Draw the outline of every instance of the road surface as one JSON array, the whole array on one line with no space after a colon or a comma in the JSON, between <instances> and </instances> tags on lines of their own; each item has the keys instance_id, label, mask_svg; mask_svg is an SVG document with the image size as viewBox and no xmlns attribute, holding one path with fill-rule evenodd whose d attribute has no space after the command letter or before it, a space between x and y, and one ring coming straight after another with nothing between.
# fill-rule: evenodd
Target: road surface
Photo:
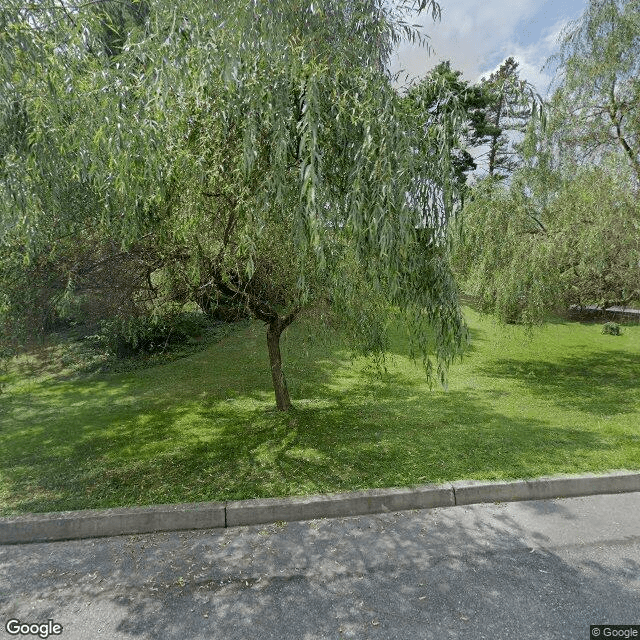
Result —
<instances>
[{"instance_id":1,"label":"road surface","mask_svg":"<svg viewBox=\"0 0 640 640\"><path fill-rule=\"evenodd\" d=\"M124 639L155 640L222 639L226 640L277 639L449 639L588 640L590 624L640 624L640 493L502 504L476 505L359 517L200 531L141 535L0 547L0 638L38 638L8 634L6 622L60 624L62 640Z\"/></svg>"}]
</instances>

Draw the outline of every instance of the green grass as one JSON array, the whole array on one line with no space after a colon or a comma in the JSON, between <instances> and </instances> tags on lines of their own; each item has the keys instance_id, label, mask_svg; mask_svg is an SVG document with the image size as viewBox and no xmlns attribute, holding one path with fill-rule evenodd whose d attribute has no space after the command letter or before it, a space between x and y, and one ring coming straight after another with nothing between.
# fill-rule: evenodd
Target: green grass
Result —
<instances>
[{"instance_id":1,"label":"green grass","mask_svg":"<svg viewBox=\"0 0 640 640\"><path fill-rule=\"evenodd\" d=\"M305 338L308 328L293 325L285 336L283 348L289 385L296 408L290 415L274 412L263 325L256 323L199 352L165 364L122 373L73 375L70 352L59 353L54 367L43 367L33 355L14 361L5 379L6 387L0 398L0 514L305 494L450 481L463 478L502 479L625 468L640 469L640 326L624 326L622 336L602 335L600 324L555 321L529 335L523 327L503 327L466 309L472 340L466 357L451 368L448 391L428 388L422 372L406 357L406 343L396 335L387 371L381 380L365 359L352 360L335 345L310 345Z\"/></svg>"}]
</instances>

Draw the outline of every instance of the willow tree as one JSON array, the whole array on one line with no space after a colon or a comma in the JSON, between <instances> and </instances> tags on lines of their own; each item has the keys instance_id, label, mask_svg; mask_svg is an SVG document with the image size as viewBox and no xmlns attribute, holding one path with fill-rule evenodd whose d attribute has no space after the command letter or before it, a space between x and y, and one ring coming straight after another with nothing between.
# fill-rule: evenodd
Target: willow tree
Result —
<instances>
[{"instance_id":1,"label":"willow tree","mask_svg":"<svg viewBox=\"0 0 640 640\"><path fill-rule=\"evenodd\" d=\"M626 306L640 297L640 202L633 178L633 171L621 156L611 156L596 164L582 166L569 175L558 168L556 154L548 131L542 131L538 123L532 122L521 147L522 163L514 173L509 186L492 184L489 178L477 183L463 213L464 226L457 245L454 263L461 286L478 301L481 308L508 322L541 323L552 313L565 313L573 305L580 307L595 305L604 308L614 305Z\"/></svg>"},{"instance_id":2,"label":"willow tree","mask_svg":"<svg viewBox=\"0 0 640 640\"><path fill-rule=\"evenodd\" d=\"M608 153L619 152L633 169L638 184L640 184L640 2L636 0L590 0L582 17L567 26L560 39L560 51L550 59L548 64L557 64L556 88L553 98L557 142L565 157L577 164L598 161Z\"/></svg>"},{"instance_id":3,"label":"willow tree","mask_svg":"<svg viewBox=\"0 0 640 640\"><path fill-rule=\"evenodd\" d=\"M525 137L519 148L519 164L508 186L496 188L489 182L478 184L463 214L464 230L455 259L456 271L466 291L478 298L483 308L511 321L542 322L548 312L565 311L571 305L627 305L637 300L640 293L640 243L638 234L640 182L640 4L639 0L590 0L582 17L568 26L559 39L559 53L548 61L557 63L556 87L547 110L546 128L532 118Z\"/></svg>"},{"instance_id":4,"label":"willow tree","mask_svg":"<svg viewBox=\"0 0 640 640\"><path fill-rule=\"evenodd\" d=\"M495 128L487 119L487 112L491 100L487 91L477 85L472 87L468 82L461 79L462 72L451 68L450 61L443 61L435 67L418 83L409 88L406 99L410 102L419 97L424 130L428 133L439 119L449 124L450 145L456 183L456 191L460 193L462 203L464 193L468 190L467 181L467 174L478 167L468 149L481 147L487 143ZM443 182L448 179L446 171L443 175Z\"/></svg>"},{"instance_id":5,"label":"willow tree","mask_svg":"<svg viewBox=\"0 0 640 640\"><path fill-rule=\"evenodd\" d=\"M252 315L265 322L277 409L291 408L280 355L280 336L305 308L326 304L343 323L362 352L383 354L390 317L401 317L409 331L413 356L422 360L428 376L433 375L432 354L441 380L466 335L441 229L447 224L447 209L441 211L432 192L452 173L449 142L456 109L425 132L421 127L420 96L409 103L395 91L384 65L400 38L417 36L405 19L411 11L431 10L435 19L439 10L434 0L389 6L386 2L353 3L342 0L278 0L224 3L213 10L205 0L149 3L104 1L78 4L44 0L26 6L19 0L10 0L2 15L0 98L4 113L18 112L20 126L6 116L1 128L5 151L2 159L1 198L5 231L21 239L11 245L27 259L56 212L56 225L68 225L73 217L60 185L72 183L99 196L99 211L88 212L126 247L151 234L158 247L174 248L193 290L214 303L218 296L240 300ZM415 228L426 220L434 232L431 241Z\"/></svg>"}]
</instances>

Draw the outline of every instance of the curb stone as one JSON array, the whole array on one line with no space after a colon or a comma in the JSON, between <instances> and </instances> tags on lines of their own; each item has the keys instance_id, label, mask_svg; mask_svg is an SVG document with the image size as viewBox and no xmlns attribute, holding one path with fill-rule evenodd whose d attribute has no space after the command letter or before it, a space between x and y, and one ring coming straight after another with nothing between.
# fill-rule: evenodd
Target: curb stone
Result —
<instances>
[{"instance_id":1,"label":"curb stone","mask_svg":"<svg viewBox=\"0 0 640 640\"><path fill-rule=\"evenodd\" d=\"M0 518L0 544L24 543L86 538L189 529L225 527L225 503L207 502L169 505L57 512L25 515Z\"/></svg>"},{"instance_id":2,"label":"curb stone","mask_svg":"<svg viewBox=\"0 0 640 640\"><path fill-rule=\"evenodd\" d=\"M567 476L543 477L532 480L522 480L499 482L461 481L452 483L455 494L456 505L460 505L490 502L508 502L524 500L534 500L585 496L599 494L608 494L635 491L640 491L640 473L618 471L603 475L588 474L577 476Z\"/></svg>"},{"instance_id":3,"label":"curb stone","mask_svg":"<svg viewBox=\"0 0 640 640\"><path fill-rule=\"evenodd\" d=\"M443 485L426 485L412 488L378 489L349 493L286 498L273 498L228 502L226 508L227 526L251 525L279 521L289 521L333 517L339 517L406 510L450 506L455 506L455 496L450 484Z\"/></svg>"},{"instance_id":4,"label":"curb stone","mask_svg":"<svg viewBox=\"0 0 640 640\"><path fill-rule=\"evenodd\" d=\"M491 502L504 502L561 498L640 491L640 473L621 470L602 475L583 475L544 477L531 480L500 481L496 482L464 481L443 484L389 489L376 489L347 493L286 498L273 498L223 502L209 502L95 510L71 511L13 516L0 518L0 544L14 544L194 529L205 529L289 521L350 516Z\"/></svg>"}]
</instances>

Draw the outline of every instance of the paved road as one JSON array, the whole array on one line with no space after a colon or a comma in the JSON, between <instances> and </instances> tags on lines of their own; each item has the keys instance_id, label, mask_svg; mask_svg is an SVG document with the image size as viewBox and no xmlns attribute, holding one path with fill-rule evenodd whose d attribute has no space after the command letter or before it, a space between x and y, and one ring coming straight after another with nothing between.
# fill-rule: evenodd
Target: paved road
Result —
<instances>
[{"instance_id":1,"label":"paved road","mask_svg":"<svg viewBox=\"0 0 640 640\"><path fill-rule=\"evenodd\" d=\"M10 637L3 628L9 618L38 623L50 618L63 625L63 640L124 639L226 639L424 639L430 638L499 639L589 639L589 624L640 624L640 492L622 495L462 507L286 524L0 547L0 637Z\"/></svg>"}]
</instances>

